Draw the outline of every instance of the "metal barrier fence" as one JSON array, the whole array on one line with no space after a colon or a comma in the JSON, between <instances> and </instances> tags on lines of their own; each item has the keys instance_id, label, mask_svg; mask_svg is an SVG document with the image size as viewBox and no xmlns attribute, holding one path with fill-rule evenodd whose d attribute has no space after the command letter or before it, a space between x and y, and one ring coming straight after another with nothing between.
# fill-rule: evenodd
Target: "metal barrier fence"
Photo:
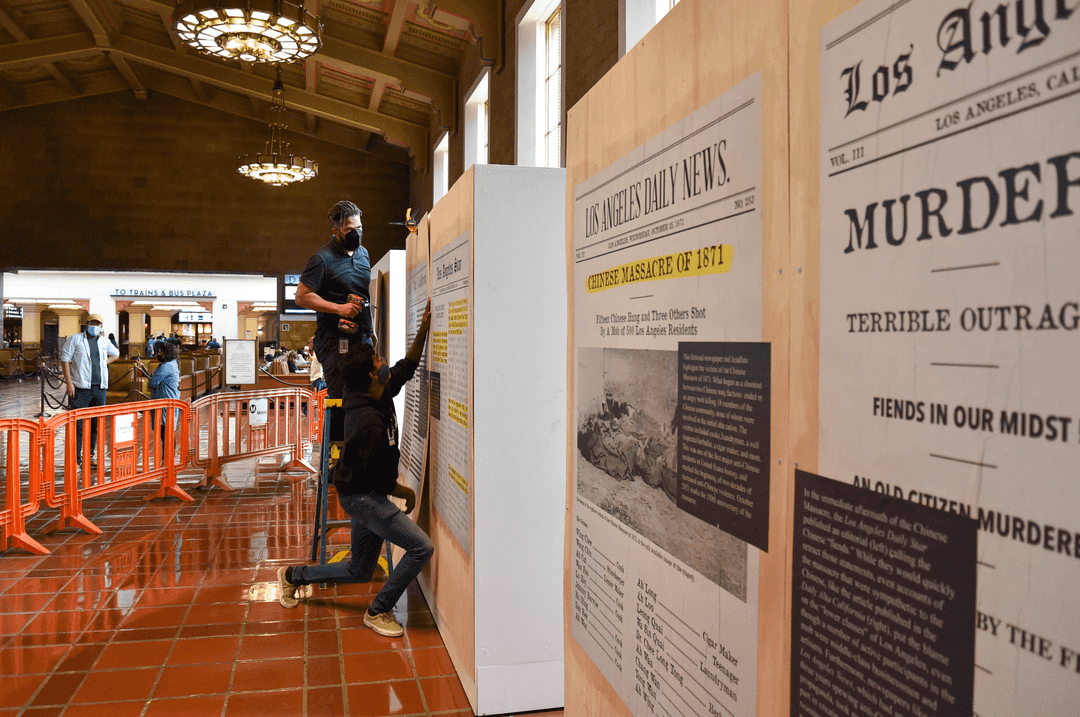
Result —
<instances>
[{"instance_id":1,"label":"metal barrier fence","mask_svg":"<svg viewBox=\"0 0 1080 717\"><path fill-rule=\"evenodd\" d=\"M0 513L0 550L15 546L40 555L48 554L48 550L27 534L24 520L38 511L41 474L40 458L41 454L41 423L27 419L0 419L0 449L3 461L5 497L3 509ZM21 459L24 454L28 457L29 477L25 501L22 494Z\"/></svg>"},{"instance_id":2,"label":"metal barrier fence","mask_svg":"<svg viewBox=\"0 0 1080 717\"><path fill-rule=\"evenodd\" d=\"M232 491L221 470L229 462L266 456L289 455L282 470L299 469L313 473L318 472L303 458L321 432L326 391L315 393L301 386L238 392L224 392L205 396L192 403L175 399L156 399L71 410L47 419L0 419L0 454L5 494L0 519L0 550L15 546L40 555L49 552L26 532L26 521L44 506L59 511L59 518L44 532L73 527L96 534L103 532L82 512L85 500L153 481L161 482L157 491L145 499L172 497L187 501L194 499L178 486L178 473L189 465L204 470L205 477L198 487L215 485ZM83 433L80 456L77 435Z\"/></svg>"},{"instance_id":3,"label":"metal barrier fence","mask_svg":"<svg viewBox=\"0 0 1080 717\"><path fill-rule=\"evenodd\" d=\"M41 465L41 484L46 504L61 511L58 521L49 531L73 527L97 534L103 532L82 514L83 500L153 481L160 481L160 490L145 499L172 497L187 501L194 500L177 485L177 474L187 463L189 405L185 401L174 399L151 400L72 410L51 418L42 424L43 458ZM62 470L63 488L58 490L56 441L62 431L64 442ZM84 434L81 457L77 453L77 434L80 430ZM96 432L93 422L99 422Z\"/></svg>"},{"instance_id":4,"label":"metal barrier fence","mask_svg":"<svg viewBox=\"0 0 1080 717\"><path fill-rule=\"evenodd\" d=\"M312 442L317 422L316 402L309 387L282 387L238 392L223 392L203 397L193 402L190 409L191 441L189 445L190 463L206 472L200 487L217 486L226 490L234 490L222 476L222 467L229 462L264 456L290 455L284 470L296 468L314 473L317 471L302 458ZM202 430L206 426L205 445Z\"/></svg>"}]
</instances>

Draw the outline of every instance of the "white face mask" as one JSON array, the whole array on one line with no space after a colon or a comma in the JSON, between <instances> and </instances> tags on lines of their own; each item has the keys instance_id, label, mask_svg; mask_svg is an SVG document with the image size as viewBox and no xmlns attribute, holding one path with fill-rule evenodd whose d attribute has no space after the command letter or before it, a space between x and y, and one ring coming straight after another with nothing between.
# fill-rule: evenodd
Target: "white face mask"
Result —
<instances>
[{"instance_id":1,"label":"white face mask","mask_svg":"<svg viewBox=\"0 0 1080 717\"><path fill-rule=\"evenodd\" d=\"M100 335L101 331L101 326L88 325L86 330L88 335L92 337L96 337Z\"/></svg>"}]
</instances>

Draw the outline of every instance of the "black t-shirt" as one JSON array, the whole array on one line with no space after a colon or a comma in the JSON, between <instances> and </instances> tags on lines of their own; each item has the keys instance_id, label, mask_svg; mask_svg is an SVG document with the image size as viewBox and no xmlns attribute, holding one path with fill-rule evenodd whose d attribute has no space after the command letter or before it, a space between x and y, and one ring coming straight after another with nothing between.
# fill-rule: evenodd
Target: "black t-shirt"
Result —
<instances>
[{"instance_id":1,"label":"black t-shirt","mask_svg":"<svg viewBox=\"0 0 1080 717\"><path fill-rule=\"evenodd\" d=\"M393 366L381 399L377 400L366 393L346 390L344 400L346 443L342 458L335 467L331 479L340 494L347 495L365 493L386 495L392 492L397 481L399 456L399 436L395 410L392 400L415 373L418 364L404 357Z\"/></svg>"},{"instance_id":2,"label":"black t-shirt","mask_svg":"<svg viewBox=\"0 0 1080 717\"><path fill-rule=\"evenodd\" d=\"M370 298L369 288L371 273L369 255L365 247L361 246L350 256L338 247L332 239L311 257L300 278L301 283L326 301L341 304L346 302L351 293L365 298L365 308L354 320L360 327L359 335L371 334L370 316L366 306ZM336 336L340 335L337 328L340 317L335 314L319 312L317 316L317 328L319 332Z\"/></svg>"}]
</instances>

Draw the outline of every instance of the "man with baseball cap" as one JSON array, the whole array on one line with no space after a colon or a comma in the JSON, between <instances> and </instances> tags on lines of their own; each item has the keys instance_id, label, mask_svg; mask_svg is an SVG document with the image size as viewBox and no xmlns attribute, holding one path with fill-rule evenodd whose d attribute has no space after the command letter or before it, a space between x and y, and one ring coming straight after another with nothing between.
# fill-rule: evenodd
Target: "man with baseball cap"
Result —
<instances>
[{"instance_id":1,"label":"man with baseball cap","mask_svg":"<svg viewBox=\"0 0 1080 717\"><path fill-rule=\"evenodd\" d=\"M69 336L59 356L67 388L69 408L80 408L105 405L109 374L107 366L119 357L119 350L110 342L101 336L103 320L99 314L90 314L87 319L86 331ZM96 450L97 444L97 418L90 420L91 466L97 466ZM82 465L82 426L80 421L76 423L77 463Z\"/></svg>"}]
</instances>

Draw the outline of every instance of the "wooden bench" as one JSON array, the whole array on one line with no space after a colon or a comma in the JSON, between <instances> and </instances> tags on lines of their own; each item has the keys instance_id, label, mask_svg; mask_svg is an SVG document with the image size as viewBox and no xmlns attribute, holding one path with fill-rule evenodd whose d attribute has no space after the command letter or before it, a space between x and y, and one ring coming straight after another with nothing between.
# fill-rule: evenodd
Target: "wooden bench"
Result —
<instances>
[{"instance_id":1,"label":"wooden bench","mask_svg":"<svg viewBox=\"0 0 1080 717\"><path fill-rule=\"evenodd\" d=\"M8 378L12 377L18 374L21 369L21 365L18 356L18 350L9 348L7 349L0 349L0 376Z\"/></svg>"}]
</instances>

